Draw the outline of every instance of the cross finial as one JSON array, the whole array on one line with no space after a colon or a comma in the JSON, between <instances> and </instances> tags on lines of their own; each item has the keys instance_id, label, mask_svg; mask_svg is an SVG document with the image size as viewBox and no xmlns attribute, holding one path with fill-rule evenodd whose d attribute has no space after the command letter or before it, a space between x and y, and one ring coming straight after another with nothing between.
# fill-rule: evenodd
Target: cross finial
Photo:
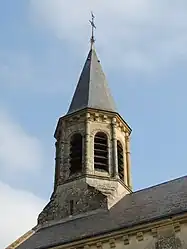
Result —
<instances>
[{"instance_id":1,"label":"cross finial","mask_svg":"<svg viewBox=\"0 0 187 249\"><path fill-rule=\"evenodd\" d=\"M95 17L93 13L92 11L91 14L92 19L88 21L91 23L92 32L91 35L90 43L91 41L91 47L92 47L95 41L94 34L94 29L96 29L96 27L94 21Z\"/></svg>"}]
</instances>

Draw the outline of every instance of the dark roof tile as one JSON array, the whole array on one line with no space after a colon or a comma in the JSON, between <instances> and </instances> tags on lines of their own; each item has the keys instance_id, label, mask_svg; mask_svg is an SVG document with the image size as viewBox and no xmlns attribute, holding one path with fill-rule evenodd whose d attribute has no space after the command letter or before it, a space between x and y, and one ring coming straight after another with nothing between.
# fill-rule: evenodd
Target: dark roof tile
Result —
<instances>
[{"instance_id":1,"label":"dark roof tile","mask_svg":"<svg viewBox=\"0 0 187 249\"><path fill-rule=\"evenodd\" d=\"M132 226L158 219L178 214L183 212L187 212L187 176L186 176L165 183L135 192L126 196L108 211L99 212L95 214L66 222L54 225L47 228L44 228L38 231L32 236L16 249L36 249L49 248L49 246L66 243L86 237L88 237L118 229Z\"/></svg>"},{"instance_id":2,"label":"dark roof tile","mask_svg":"<svg viewBox=\"0 0 187 249\"><path fill-rule=\"evenodd\" d=\"M88 107L89 108L93 108L103 110L111 111L115 112L116 110L115 104L110 92L107 82L100 63L97 57L96 51L93 47L89 52L89 53L84 66L81 74L71 103L69 108L68 113L69 114L74 112Z\"/></svg>"}]
</instances>

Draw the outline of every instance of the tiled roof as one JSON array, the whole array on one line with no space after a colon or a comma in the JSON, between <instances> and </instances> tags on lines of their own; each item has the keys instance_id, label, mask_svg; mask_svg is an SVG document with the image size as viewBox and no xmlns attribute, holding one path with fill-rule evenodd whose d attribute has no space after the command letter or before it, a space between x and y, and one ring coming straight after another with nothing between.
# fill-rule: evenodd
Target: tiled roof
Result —
<instances>
[{"instance_id":1,"label":"tiled roof","mask_svg":"<svg viewBox=\"0 0 187 249\"><path fill-rule=\"evenodd\" d=\"M72 241L79 240L86 237L90 237L111 231L144 223L185 212L187 212L187 176L186 176L168 182L135 192L126 196L108 211L101 212L55 225L45 228L39 230L16 249L40 249L49 248L55 245L64 244Z\"/></svg>"}]
</instances>

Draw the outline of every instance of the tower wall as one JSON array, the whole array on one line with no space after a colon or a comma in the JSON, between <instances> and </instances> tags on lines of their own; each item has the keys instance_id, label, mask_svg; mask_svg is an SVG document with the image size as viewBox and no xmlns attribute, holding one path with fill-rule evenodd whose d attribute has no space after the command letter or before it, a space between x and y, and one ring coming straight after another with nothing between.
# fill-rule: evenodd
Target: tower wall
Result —
<instances>
[{"instance_id":1,"label":"tower wall","mask_svg":"<svg viewBox=\"0 0 187 249\"><path fill-rule=\"evenodd\" d=\"M117 153L116 148L117 146L114 142L120 141L123 147L124 169L125 169L124 176L124 184L129 187L127 178L129 177L130 173L130 168L128 168L127 147L127 135L129 133L128 127L123 124L124 123L117 121L116 114L110 113L98 112L93 110L91 111L86 110L69 117L65 117L60 120L56 134L56 171L55 184L58 185L62 184L67 181L69 181L82 175L91 175L114 178L119 178L117 170L118 162L114 159L117 159ZM102 132L107 135L108 145L108 172L101 172L94 169L94 137L98 132ZM82 171L72 175L70 173L70 146L71 137L75 134L80 134L82 137Z\"/></svg>"},{"instance_id":2,"label":"tower wall","mask_svg":"<svg viewBox=\"0 0 187 249\"><path fill-rule=\"evenodd\" d=\"M113 113L95 110L88 110L87 109L69 116L65 116L59 120L59 121L55 135L56 139L56 165L54 191L48 204L39 216L38 221L40 225L47 222L56 221L72 216L82 215L94 210L103 209L109 209L125 195L131 192L131 188L128 184L129 168L127 168L126 133L130 134L128 126L123 122L117 114ZM94 161L94 139L97 133L105 133L107 138L108 166L108 171L101 171L95 168ZM82 160L81 171L71 173L71 138L76 134L80 134L82 137ZM118 174L118 168L117 141L119 140L123 147L124 167L124 181L121 180Z\"/></svg>"}]
</instances>

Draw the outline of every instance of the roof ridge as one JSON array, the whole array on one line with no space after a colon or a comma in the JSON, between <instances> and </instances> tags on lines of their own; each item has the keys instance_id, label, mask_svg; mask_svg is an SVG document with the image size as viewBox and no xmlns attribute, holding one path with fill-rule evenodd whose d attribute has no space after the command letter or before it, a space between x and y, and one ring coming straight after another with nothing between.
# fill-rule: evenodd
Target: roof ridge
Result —
<instances>
[{"instance_id":1,"label":"roof ridge","mask_svg":"<svg viewBox=\"0 0 187 249\"><path fill-rule=\"evenodd\" d=\"M140 192L143 191L150 189L156 188L162 185L168 184L169 183L174 182L181 179L187 178L187 175L183 176L176 178L166 181L159 183L158 184L147 187L133 192L128 195L132 195Z\"/></svg>"},{"instance_id":2,"label":"roof ridge","mask_svg":"<svg viewBox=\"0 0 187 249\"><path fill-rule=\"evenodd\" d=\"M90 54L90 69L92 65L92 61L93 49L94 49L92 45L89 52ZM88 86L88 104L90 100L90 83ZM89 83L91 80L91 72L89 72Z\"/></svg>"}]
</instances>

